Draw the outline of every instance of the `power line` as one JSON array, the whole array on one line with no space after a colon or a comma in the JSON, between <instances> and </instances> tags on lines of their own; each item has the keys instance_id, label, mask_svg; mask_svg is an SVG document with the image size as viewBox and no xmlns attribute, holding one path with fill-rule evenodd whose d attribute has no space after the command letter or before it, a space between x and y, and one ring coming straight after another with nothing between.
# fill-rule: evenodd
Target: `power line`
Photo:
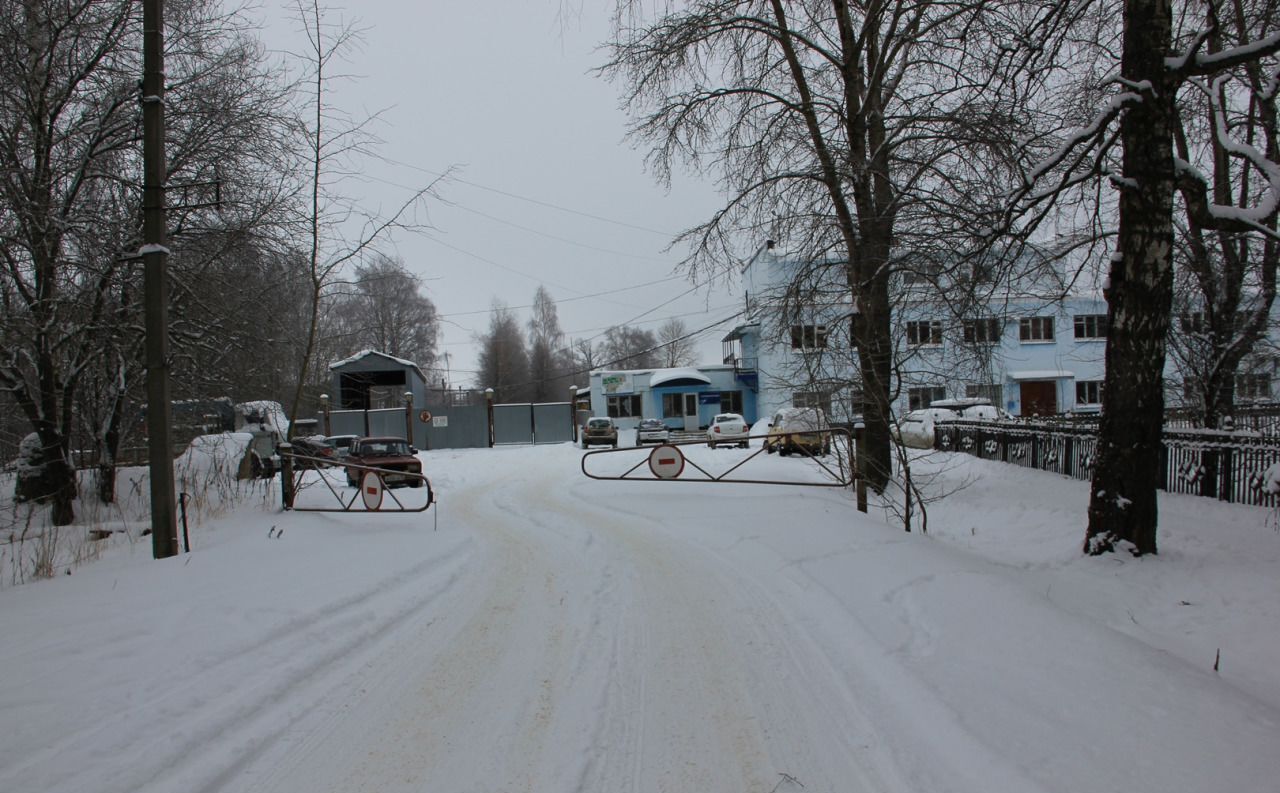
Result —
<instances>
[{"instance_id":1,"label":"power line","mask_svg":"<svg viewBox=\"0 0 1280 793\"><path fill-rule=\"evenodd\" d=\"M678 275L634 285L568 298L557 298L553 300L558 304L593 298L675 281L682 280ZM494 313L494 308L480 310L440 314L440 318L445 318ZM507 307L516 310L528 308L533 308L533 303L519 306Z\"/></svg>"},{"instance_id":2,"label":"power line","mask_svg":"<svg viewBox=\"0 0 1280 793\"><path fill-rule=\"evenodd\" d=\"M436 177L446 177L450 180L476 188L533 204L619 226L662 236L668 239L673 239L677 234L649 228L558 205L553 203L520 195L467 180L459 177L428 169L412 164L392 159L385 159L389 163L412 169Z\"/></svg>"},{"instance_id":3,"label":"power line","mask_svg":"<svg viewBox=\"0 0 1280 793\"><path fill-rule=\"evenodd\" d=\"M624 258L666 264L670 263L662 259L599 247L536 229L472 208L453 200L440 199L445 206L471 213L495 222L532 234L577 247ZM415 188L390 179L364 174L359 177L361 181L379 183L413 192Z\"/></svg>"}]
</instances>

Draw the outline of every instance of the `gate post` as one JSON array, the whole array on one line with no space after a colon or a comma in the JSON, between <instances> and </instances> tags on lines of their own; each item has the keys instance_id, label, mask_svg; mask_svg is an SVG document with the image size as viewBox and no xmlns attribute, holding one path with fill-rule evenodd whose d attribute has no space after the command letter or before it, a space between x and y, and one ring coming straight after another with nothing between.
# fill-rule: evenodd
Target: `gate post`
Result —
<instances>
[{"instance_id":1,"label":"gate post","mask_svg":"<svg viewBox=\"0 0 1280 793\"><path fill-rule=\"evenodd\" d=\"M490 387L485 389L485 394L487 410L488 434L488 447L492 448L495 442L494 427L494 389Z\"/></svg>"},{"instance_id":2,"label":"gate post","mask_svg":"<svg viewBox=\"0 0 1280 793\"><path fill-rule=\"evenodd\" d=\"M323 420L324 434L328 436L332 435L330 413L330 399L328 394L321 394L320 398Z\"/></svg>"},{"instance_id":3,"label":"gate post","mask_svg":"<svg viewBox=\"0 0 1280 793\"><path fill-rule=\"evenodd\" d=\"M285 442L278 447L281 460L281 488L283 507L286 511L292 509L294 500L294 490L292 448L291 443Z\"/></svg>"},{"instance_id":4,"label":"gate post","mask_svg":"<svg viewBox=\"0 0 1280 793\"><path fill-rule=\"evenodd\" d=\"M578 441L578 434L576 417L577 415L577 386L572 384L569 388L570 394L570 406L569 415L571 426L571 440L576 445Z\"/></svg>"},{"instance_id":5,"label":"gate post","mask_svg":"<svg viewBox=\"0 0 1280 793\"><path fill-rule=\"evenodd\" d=\"M406 439L411 447L415 446L414 439L413 408L413 395L412 391L407 391L403 393L405 409Z\"/></svg>"}]
</instances>

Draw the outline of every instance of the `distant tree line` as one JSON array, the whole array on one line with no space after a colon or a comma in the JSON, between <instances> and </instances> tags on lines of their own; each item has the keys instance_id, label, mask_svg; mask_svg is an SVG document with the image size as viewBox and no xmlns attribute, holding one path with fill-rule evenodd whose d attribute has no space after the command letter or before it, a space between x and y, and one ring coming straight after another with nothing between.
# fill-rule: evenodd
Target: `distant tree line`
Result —
<instances>
[{"instance_id":1,"label":"distant tree line","mask_svg":"<svg viewBox=\"0 0 1280 793\"><path fill-rule=\"evenodd\" d=\"M692 338L679 318L667 319L656 332L625 325L608 327L599 339L585 338L567 340L560 326L555 303L545 288L540 286L535 294L531 316L524 329L510 308L500 302L494 303L488 329L477 337L480 353L476 383L483 388L492 388L498 402L539 402L568 400L570 386L588 387L590 371L598 369L646 369L692 365L696 363Z\"/></svg>"}]
</instances>

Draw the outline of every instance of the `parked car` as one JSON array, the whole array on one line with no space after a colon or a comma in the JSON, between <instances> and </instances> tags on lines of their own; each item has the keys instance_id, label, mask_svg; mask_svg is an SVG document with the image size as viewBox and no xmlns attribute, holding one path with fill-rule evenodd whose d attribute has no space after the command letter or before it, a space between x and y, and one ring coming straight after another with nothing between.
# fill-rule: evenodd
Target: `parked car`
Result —
<instances>
[{"instance_id":1,"label":"parked car","mask_svg":"<svg viewBox=\"0 0 1280 793\"><path fill-rule=\"evenodd\" d=\"M401 437L360 437L351 444L350 452L344 460L347 485L356 487L367 471L353 466L361 465L405 473L382 473L382 479L385 486L406 485L410 487L420 487L424 484L421 462L416 458L417 450Z\"/></svg>"},{"instance_id":2,"label":"parked car","mask_svg":"<svg viewBox=\"0 0 1280 793\"><path fill-rule=\"evenodd\" d=\"M324 436L315 436L295 437L290 442L295 459L294 466L301 469L324 468L331 466L336 462L336 456L333 448L326 444Z\"/></svg>"},{"instance_id":3,"label":"parked car","mask_svg":"<svg viewBox=\"0 0 1280 793\"><path fill-rule=\"evenodd\" d=\"M893 435L903 446L922 449L933 448L935 436L935 425L938 421L961 418L960 411L950 407L938 407L931 405L930 407L909 412L892 429Z\"/></svg>"},{"instance_id":4,"label":"parked car","mask_svg":"<svg viewBox=\"0 0 1280 793\"><path fill-rule=\"evenodd\" d=\"M669 429L661 419L642 419L637 428L635 445L639 446L649 443L656 443L660 444L668 442L670 435Z\"/></svg>"},{"instance_id":5,"label":"parked car","mask_svg":"<svg viewBox=\"0 0 1280 793\"><path fill-rule=\"evenodd\" d=\"M935 408L950 409L956 413L957 417L967 420L989 421L1013 419L1012 415L995 404L994 406L988 398L977 398L952 399L934 400L928 407Z\"/></svg>"},{"instance_id":6,"label":"parked car","mask_svg":"<svg viewBox=\"0 0 1280 793\"><path fill-rule=\"evenodd\" d=\"M591 445L609 445L616 448L618 441L618 431L613 419L608 417L590 417L582 428L581 437L581 445L584 449Z\"/></svg>"},{"instance_id":7,"label":"parked car","mask_svg":"<svg viewBox=\"0 0 1280 793\"><path fill-rule=\"evenodd\" d=\"M749 444L748 437L750 428L742 415L734 413L715 414L707 429L707 442L709 447L713 449L720 444L735 444L746 449Z\"/></svg>"},{"instance_id":8,"label":"parked car","mask_svg":"<svg viewBox=\"0 0 1280 793\"><path fill-rule=\"evenodd\" d=\"M362 436L351 434L346 435L337 435L329 436L324 439L327 446L333 449L334 455L336 459L341 460L346 458L350 452L352 444Z\"/></svg>"},{"instance_id":9,"label":"parked car","mask_svg":"<svg viewBox=\"0 0 1280 793\"><path fill-rule=\"evenodd\" d=\"M775 413L769 423L769 431L764 443L766 453L778 452L782 456L795 452L802 452L810 454L827 454L830 450L831 438L830 427L824 412L817 408L784 408Z\"/></svg>"}]
</instances>

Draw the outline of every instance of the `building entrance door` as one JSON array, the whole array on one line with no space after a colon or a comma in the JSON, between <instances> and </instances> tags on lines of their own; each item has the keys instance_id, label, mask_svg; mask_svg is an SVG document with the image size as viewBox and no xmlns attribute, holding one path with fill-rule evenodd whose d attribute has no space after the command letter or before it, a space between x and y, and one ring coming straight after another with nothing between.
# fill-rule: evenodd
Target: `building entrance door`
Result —
<instances>
[{"instance_id":1,"label":"building entrance door","mask_svg":"<svg viewBox=\"0 0 1280 793\"><path fill-rule=\"evenodd\" d=\"M698 394L696 392L683 394L684 420L684 431L696 432L699 428L698 409Z\"/></svg>"},{"instance_id":2,"label":"building entrance door","mask_svg":"<svg viewBox=\"0 0 1280 793\"><path fill-rule=\"evenodd\" d=\"M1053 415L1058 412L1057 401L1057 389L1055 381L1023 381L1021 385L1021 416L1036 416Z\"/></svg>"}]
</instances>

